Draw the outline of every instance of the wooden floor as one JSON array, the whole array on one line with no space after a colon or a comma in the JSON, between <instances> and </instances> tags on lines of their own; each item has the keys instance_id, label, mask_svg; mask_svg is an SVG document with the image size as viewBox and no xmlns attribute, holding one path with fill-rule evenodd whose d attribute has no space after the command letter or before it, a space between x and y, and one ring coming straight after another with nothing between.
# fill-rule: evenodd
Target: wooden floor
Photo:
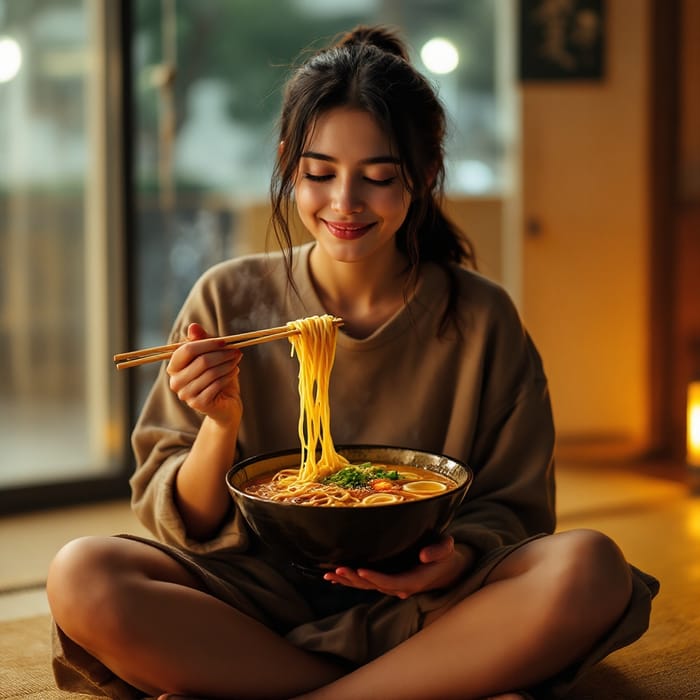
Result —
<instances>
[{"instance_id":1,"label":"wooden floor","mask_svg":"<svg viewBox=\"0 0 700 700\"><path fill-rule=\"evenodd\" d=\"M569 460L558 467L558 513L560 530L590 526L606 533L618 542L630 562L661 579L662 589L656 600L650 631L628 650L617 652L598 684L576 695L576 699L674 700L678 698L700 698L700 605L697 592L700 588L700 499L695 477L677 465L658 463L625 464ZM0 518L0 621L25 618L48 613L43 587L48 565L55 551L66 541L83 534L146 533L130 512L126 501Z\"/></svg>"}]
</instances>

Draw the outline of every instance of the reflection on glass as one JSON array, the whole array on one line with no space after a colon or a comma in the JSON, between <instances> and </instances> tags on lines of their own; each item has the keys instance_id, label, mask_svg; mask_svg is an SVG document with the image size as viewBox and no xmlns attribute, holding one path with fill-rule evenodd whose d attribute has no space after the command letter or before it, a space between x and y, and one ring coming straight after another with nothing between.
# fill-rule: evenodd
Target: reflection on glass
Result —
<instances>
[{"instance_id":1,"label":"reflection on glass","mask_svg":"<svg viewBox=\"0 0 700 700\"><path fill-rule=\"evenodd\" d=\"M117 459L121 460L122 427L114 419L113 392L100 358L94 353L105 349L108 308L98 303L106 297L107 278L98 279L90 270L103 270L99 253L104 229L86 225L94 219L97 174L96 152L90 106L95 94L93 63L89 61L93 44L90 4L75 0L36 1L0 0L0 152L0 346L0 488L35 485L104 475L114 470Z\"/></svg>"}]
</instances>

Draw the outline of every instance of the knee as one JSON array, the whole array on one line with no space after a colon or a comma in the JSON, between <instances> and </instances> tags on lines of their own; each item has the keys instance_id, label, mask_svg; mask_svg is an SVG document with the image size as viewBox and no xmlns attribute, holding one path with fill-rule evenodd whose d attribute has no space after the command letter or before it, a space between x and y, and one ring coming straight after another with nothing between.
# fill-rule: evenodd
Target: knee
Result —
<instances>
[{"instance_id":1,"label":"knee","mask_svg":"<svg viewBox=\"0 0 700 700\"><path fill-rule=\"evenodd\" d=\"M109 602L112 598L110 590L114 580L110 570L110 538L94 537L90 536L73 540L62 547L55 556L49 567L46 585L46 592L51 612L56 622L68 635L77 640L89 630L105 622L110 612Z\"/></svg>"},{"instance_id":2,"label":"knee","mask_svg":"<svg viewBox=\"0 0 700 700\"><path fill-rule=\"evenodd\" d=\"M556 556L557 579L562 597L570 603L569 608L575 614L586 616L593 610L603 619L612 622L620 616L629 602L632 586L630 568L617 544L608 536L595 530L582 529L561 533L555 537L559 538Z\"/></svg>"}]
</instances>

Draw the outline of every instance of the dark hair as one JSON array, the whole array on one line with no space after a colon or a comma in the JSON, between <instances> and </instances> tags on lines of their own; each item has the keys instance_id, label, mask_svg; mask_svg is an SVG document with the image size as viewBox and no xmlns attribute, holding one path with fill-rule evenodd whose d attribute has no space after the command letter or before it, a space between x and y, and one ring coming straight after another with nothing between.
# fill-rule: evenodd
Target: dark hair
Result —
<instances>
[{"instance_id":1,"label":"dark hair","mask_svg":"<svg viewBox=\"0 0 700 700\"><path fill-rule=\"evenodd\" d=\"M339 37L331 47L318 51L295 70L285 87L279 125L279 139L285 146L279 150L273 173L271 187L272 226L280 245L286 252L290 272L292 239L288 219L298 162L310 132L320 114L337 107L350 107L368 112L389 136L398 153L402 175L411 196L411 203L405 220L396 236L396 245L409 261L408 294L417 282L420 262L432 261L450 271L450 262L476 267L473 246L466 236L443 214L441 204L444 193L444 142L446 127L445 112L432 86L411 64L406 46L396 33L386 28L360 26ZM455 280L450 272L451 287L446 316L455 305Z\"/></svg>"}]
</instances>

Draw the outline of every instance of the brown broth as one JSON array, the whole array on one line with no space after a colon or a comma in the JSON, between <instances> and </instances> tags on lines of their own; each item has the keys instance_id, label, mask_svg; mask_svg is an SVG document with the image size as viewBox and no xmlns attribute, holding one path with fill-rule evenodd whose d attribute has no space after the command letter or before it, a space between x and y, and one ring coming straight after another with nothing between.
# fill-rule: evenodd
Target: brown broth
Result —
<instances>
[{"instance_id":1,"label":"brown broth","mask_svg":"<svg viewBox=\"0 0 700 700\"><path fill-rule=\"evenodd\" d=\"M362 507L373 505L393 505L399 503L419 500L451 491L457 487L457 483L449 477L428 469L409 465L394 465L374 464L371 466L399 472L399 479L393 480L383 478L373 479L367 486L351 488L335 485L326 485L313 482L300 493L289 493L284 489L277 489L272 482L279 470L254 477L242 485L241 490L256 497L287 503L307 505ZM325 498L331 502L317 502ZM436 485L432 490L430 484ZM398 499L389 501L390 497Z\"/></svg>"}]
</instances>

